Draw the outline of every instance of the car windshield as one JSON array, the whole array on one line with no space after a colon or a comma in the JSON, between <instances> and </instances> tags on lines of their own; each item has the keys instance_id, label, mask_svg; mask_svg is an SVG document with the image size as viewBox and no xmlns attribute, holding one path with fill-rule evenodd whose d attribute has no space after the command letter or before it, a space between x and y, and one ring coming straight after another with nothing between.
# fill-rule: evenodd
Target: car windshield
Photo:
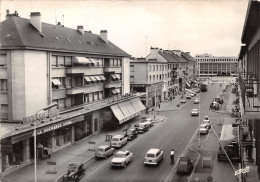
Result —
<instances>
[{"instance_id":1,"label":"car windshield","mask_svg":"<svg viewBox=\"0 0 260 182\"><path fill-rule=\"evenodd\" d=\"M112 138L111 142L112 141L119 141L119 139L117 138Z\"/></svg>"},{"instance_id":2,"label":"car windshield","mask_svg":"<svg viewBox=\"0 0 260 182\"><path fill-rule=\"evenodd\" d=\"M73 165L69 165L68 171L70 172L74 172L77 171L78 167L79 166Z\"/></svg>"},{"instance_id":3,"label":"car windshield","mask_svg":"<svg viewBox=\"0 0 260 182\"><path fill-rule=\"evenodd\" d=\"M115 154L115 158L125 158L125 154Z\"/></svg>"},{"instance_id":4,"label":"car windshield","mask_svg":"<svg viewBox=\"0 0 260 182\"><path fill-rule=\"evenodd\" d=\"M103 149L101 148L97 148L97 151L103 151Z\"/></svg>"},{"instance_id":5,"label":"car windshield","mask_svg":"<svg viewBox=\"0 0 260 182\"><path fill-rule=\"evenodd\" d=\"M180 161L179 164L184 165L188 164L187 163L186 161Z\"/></svg>"},{"instance_id":6,"label":"car windshield","mask_svg":"<svg viewBox=\"0 0 260 182\"><path fill-rule=\"evenodd\" d=\"M154 154L147 154L147 157L154 157Z\"/></svg>"}]
</instances>

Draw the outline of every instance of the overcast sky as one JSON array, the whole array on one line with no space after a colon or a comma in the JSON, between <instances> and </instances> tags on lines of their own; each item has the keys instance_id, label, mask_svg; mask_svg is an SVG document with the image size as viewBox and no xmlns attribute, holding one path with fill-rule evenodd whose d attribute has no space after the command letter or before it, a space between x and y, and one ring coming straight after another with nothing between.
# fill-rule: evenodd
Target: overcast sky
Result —
<instances>
[{"instance_id":1,"label":"overcast sky","mask_svg":"<svg viewBox=\"0 0 260 182\"><path fill-rule=\"evenodd\" d=\"M108 39L134 57L142 57L146 56L146 46L148 55L151 46L161 48L165 50L170 49L176 49L191 53L191 55L206 53L212 54L215 56L238 56L241 44L241 37L247 9L248 0L200 0L186 1L182 0L170 1L162 1L157 0L151 1L124 0L90 1L39 1L27 0L29 1L2 0L1 5L1 21L5 20L6 9L9 9L11 14L17 9L20 17L29 19L31 12L41 12L43 22L55 24L55 10L56 12L57 21L63 22L62 16L64 15L64 23L65 27L75 28L79 25L83 25L85 30L91 30L92 33L99 34L101 30L108 30Z\"/></svg>"}]
</instances>

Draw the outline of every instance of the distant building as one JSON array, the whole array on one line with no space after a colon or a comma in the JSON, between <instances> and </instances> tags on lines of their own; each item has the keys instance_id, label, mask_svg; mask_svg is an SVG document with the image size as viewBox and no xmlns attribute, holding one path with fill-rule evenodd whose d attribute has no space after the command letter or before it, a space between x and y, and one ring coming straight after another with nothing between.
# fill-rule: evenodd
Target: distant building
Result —
<instances>
[{"instance_id":1,"label":"distant building","mask_svg":"<svg viewBox=\"0 0 260 182\"><path fill-rule=\"evenodd\" d=\"M197 61L198 76L218 76L216 75L223 76L221 75L226 76L234 75L238 73L238 58L236 57L223 57L225 56L220 57L216 57L206 53L207 54L199 54L195 55L195 58Z\"/></svg>"},{"instance_id":2,"label":"distant building","mask_svg":"<svg viewBox=\"0 0 260 182\"><path fill-rule=\"evenodd\" d=\"M159 61L156 59L151 59L147 60L144 58L131 58L130 65L130 83L131 91L135 92L144 93L145 93L141 99L142 103L147 107L151 107L154 106L160 102L166 97L167 93L167 82L168 78L167 73L168 75L167 62L165 61Z\"/></svg>"},{"instance_id":3,"label":"distant building","mask_svg":"<svg viewBox=\"0 0 260 182\"><path fill-rule=\"evenodd\" d=\"M2 169L6 169L21 163L30 162L34 154L34 145L33 130L35 125L37 136L37 144L42 145L56 151L88 136L99 132L104 129L117 126L140 114L145 108L137 96L130 94L130 55L108 40L108 33L104 30L98 35L84 30L83 26L79 26L75 29L67 28L61 25L53 25L41 22L41 16L40 12L33 12L29 19L19 18L18 13L12 14L7 14L6 19L0 25L0 95L1 143ZM58 104L58 108L53 108L46 111L42 109L54 103Z\"/></svg>"}]
</instances>

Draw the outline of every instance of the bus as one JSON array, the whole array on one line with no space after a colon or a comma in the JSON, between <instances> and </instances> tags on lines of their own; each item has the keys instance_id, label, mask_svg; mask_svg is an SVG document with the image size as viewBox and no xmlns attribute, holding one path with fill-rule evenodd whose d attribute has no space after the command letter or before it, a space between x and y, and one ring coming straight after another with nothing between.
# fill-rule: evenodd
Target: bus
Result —
<instances>
[{"instance_id":1,"label":"bus","mask_svg":"<svg viewBox=\"0 0 260 182\"><path fill-rule=\"evenodd\" d=\"M207 85L208 84L203 83L201 85L200 83L200 88L201 92L206 92L208 90Z\"/></svg>"}]
</instances>

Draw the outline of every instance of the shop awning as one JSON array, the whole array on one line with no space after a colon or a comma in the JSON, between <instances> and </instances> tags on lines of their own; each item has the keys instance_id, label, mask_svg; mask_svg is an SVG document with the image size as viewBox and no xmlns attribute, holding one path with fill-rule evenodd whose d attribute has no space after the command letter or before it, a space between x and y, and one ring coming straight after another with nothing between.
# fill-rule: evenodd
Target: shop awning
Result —
<instances>
[{"instance_id":1,"label":"shop awning","mask_svg":"<svg viewBox=\"0 0 260 182\"><path fill-rule=\"evenodd\" d=\"M117 92L114 88L112 91L113 94L117 94Z\"/></svg>"},{"instance_id":2,"label":"shop awning","mask_svg":"<svg viewBox=\"0 0 260 182\"><path fill-rule=\"evenodd\" d=\"M84 76L84 78L87 82L91 82L92 81L89 76Z\"/></svg>"},{"instance_id":3,"label":"shop awning","mask_svg":"<svg viewBox=\"0 0 260 182\"><path fill-rule=\"evenodd\" d=\"M124 122L125 118L124 114L122 112L117 104L115 105L110 106L111 109L115 116L119 121L119 124L122 124Z\"/></svg>"},{"instance_id":4,"label":"shop awning","mask_svg":"<svg viewBox=\"0 0 260 182\"><path fill-rule=\"evenodd\" d=\"M131 116L132 114L132 112L131 114L129 110L128 112L127 105L131 103L127 102L121 102L123 103L119 103L118 105L121 110L126 118Z\"/></svg>"},{"instance_id":5,"label":"shop awning","mask_svg":"<svg viewBox=\"0 0 260 182\"><path fill-rule=\"evenodd\" d=\"M116 75L114 74L111 75L113 79L118 79Z\"/></svg>"},{"instance_id":6,"label":"shop awning","mask_svg":"<svg viewBox=\"0 0 260 182\"><path fill-rule=\"evenodd\" d=\"M120 80L120 74L115 74L115 76L118 77L116 78Z\"/></svg>"},{"instance_id":7,"label":"shop awning","mask_svg":"<svg viewBox=\"0 0 260 182\"><path fill-rule=\"evenodd\" d=\"M137 113L134 109L130 102L131 101L127 101L126 103L126 107L131 115L132 117L137 115Z\"/></svg>"},{"instance_id":8,"label":"shop awning","mask_svg":"<svg viewBox=\"0 0 260 182\"><path fill-rule=\"evenodd\" d=\"M92 63L97 64L97 62L96 58L88 58L91 62Z\"/></svg>"},{"instance_id":9,"label":"shop awning","mask_svg":"<svg viewBox=\"0 0 260 182\"><path fill-rule=\"evenodd\" d=\"M104 81L106 81L106 78L102 75L100 75L100 78Z\"/></svg>"},{"instance_id":10,"label":"shop awning","mask_svg":"<svg viewBox=\"0 0 260 182\"><path fill-rule=\"evenodd\" d=\"M97 81L95 77L96 76L89 76L90 78L93 82Z\"/></svg>"},{"instance_id":11,"label":"shop awning","mask_svg":"<svg viewBox=\"0 0 260 182\"><path fill-rule=\"evenodd\" d=\"M95 76L96 80L101 81L101 80L100 76Z\"/></svg>"},{"instance_id":12,"label":"shop awning","mask_svg":"<svg viewBox=\"0 0 260 182\"><path fill-rule=\"evenodd\" d=\"M90 64L91 62L88 58L84 57L75 57L75 61L78 63L85 64Z\"/></svg>"},{"instance_id":13,"label":"shop awning","mask_svg":"<svg viewBox=\"0 0 260 182\"><path fill-rule=\"evenodd\" d=\"M120 93L120 89L118 88L115 89L117 93Z\"/></svg>"},{"instance_id":14,"label":"shop awning","mask_svg":"<svg viewBox=\"0 0 260 182\"><path fill-rule=\"evenodd\" d=\"M141 98L137 98L130 100L130 102L137 113L138 112L139 112L147 108L142 104L142 103L140 99Z\"/></svg>"},{"instance_id":15,"label":"shop awning","mask_svg":"<svg viewBox=\"0 0 260 182\"><path fill-rule=\"evenodd\" d=\"M61 83L59 79L52 79L52 83L55 85L61 85Z\"/></svg>"}]
</instances>

